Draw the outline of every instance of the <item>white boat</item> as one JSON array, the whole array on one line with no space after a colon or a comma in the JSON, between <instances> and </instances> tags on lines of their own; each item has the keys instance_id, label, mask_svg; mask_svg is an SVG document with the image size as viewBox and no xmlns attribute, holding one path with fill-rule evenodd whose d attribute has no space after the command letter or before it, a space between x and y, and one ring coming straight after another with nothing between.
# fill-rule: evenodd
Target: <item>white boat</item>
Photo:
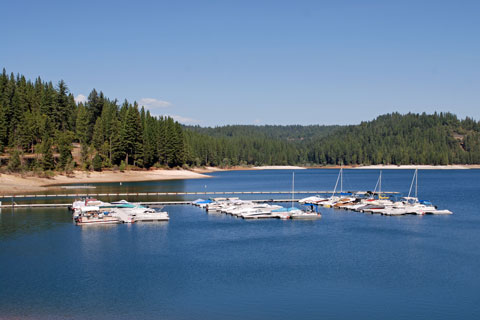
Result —
<instances>
[{"instance_id":1,"label":"white boat","mask_svg":"<svg viewBox=\"0 0 480 320\"><path fill-rule=\"evenodd\" d=\"M111 224L115 224L122 223L122 220L118 217L112 216L109 211L98 210L98 207L90 206L85 207L80 207L81 212L79 216L75 219L75 223L78 225Z\"/></svg>"},{"instance_id":2,"label":"white boat","mask_svg":"<svg viewBox=\"0 0 480 320\"><path fill-rule=\"evenodd\" d=\"M304 211L300 211L302 212L292 213L291 215L291 219L302 220L316 220L321 218L321 214L316 212Z\"/></svg>"},{"instance_id":3,"label":"white boat","mask_svg":"<svg viewBox=\"0 0 480 320\"><path fill-rule=\"evenodd\" d=\"M142 222L165 221L169 221L169 216L167 212L163 211L145 211L147 212L140 213L133 216L134 223L135 222Z\"/></svg>"},{"instance_id":4,"label":"white boat","mask_svg":"<svg viewBox=\"0 0 480 320\"><path fill-rule=\"evenodd\" d=\"M91 216L83 216L79 217L76 221L76 225L89 225L110 224L118 224L123 222L119 219L120 218L109 216L105 216L99 215L97 216L93 215Z\"/></svg>"},{"instance_id":5,"label":"white boat","mask_svg":"<svg viewBox=\"0 0 480 320\"><path fill-rule=\"evenodd\" d=\"M312 203L316 204L320 202L322 202L328 200L327 198L323 197L321 197L317 195L318 196L312 196L301 199L299 201L300 204L305 204Z\"/></svg>"},{"instance_id":6,"label":"white boat","mask_svg":"<svg viewBox=\"0 0 480 320\"><path fill-rule=\"evenodd\" d=\"M245 219L266 218L273 218L276 217L272 215L272 210L267 208L251 208L239 215L239 216Z\"/></svg>"},{"instance_id":7,"label":"white boat","mask_svg":"<svg viewBox=\"0 0 480 320\"><path fill-rule=\"evenodd\" d=\"M233 216L242 216L242 215L252 211L259 210L263 212L266 212L271 213L271 211L277 209L281 208L282 207L277 205L261 204L254 204L250 205L243 205L229 211L229 213Z\"/></svg>"},{"instance_id":8,"label":"white boat","mask_svg":"<svg viewBox=\"0 0 480 320\"><path fill-rule=\"evenodd\" d=\"M342 199L343 189L343 164L340 169L332 195L325 200L318 203L321 205L325 207L330 208L334 206L338 202ZM340 184L340 191L339 196L336 196L337 189L339 182Z\"/></svg>"},{"instance_id":9,"label":"white boat","mask_svg":"<svg viewBox=\"0 0 480 320\"><path fill-rule=\"evenodd\" d=\"M292 175L292 207L285 210L286 211L279 209L280 210L275 210L276 215L278 215L278 217L282 219L286 219L290 218L292 219L311 220L315 220L321 218L321 214L313 211L313 206L315 205L311 204L312 210L308 211L302 210L293 206L294 198L294 172Z\"/></svg>"},{"instance_id":10,"label":"white boat","mask_svg":"<svg viewBox=\"0 0 480 320\"><path fill-rule=\"evenodd\" d=\"M157 211L153 209L149 208L141 207L135 207L131 208L111 208L111 216L117 217L125 223L132 223L144 221L168 221L169 217L167 212Z\"/></svg>"}]
</instances>

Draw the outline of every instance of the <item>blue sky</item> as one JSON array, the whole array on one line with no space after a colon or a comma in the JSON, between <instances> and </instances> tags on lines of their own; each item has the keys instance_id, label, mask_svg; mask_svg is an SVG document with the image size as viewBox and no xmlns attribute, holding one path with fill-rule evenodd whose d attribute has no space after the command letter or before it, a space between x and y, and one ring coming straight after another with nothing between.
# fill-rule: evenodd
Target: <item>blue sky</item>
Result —
<instances>
[{"instance_id":1,"label":"blue sky","mask_svg":"<svg viewBox=\"0 0 480 320\"><path fill-rule=\"evenodd\" d=\"M74 96L87 95L94 87L112 98L141 101L155 114L169 114L184 123L208 126L231 124L353 124L389 112L421 112L448 111L480 120L480 1L244 1L19 1L1 2L0 65L8 71L55 82L64 78Z\"/></svg>"}]
</instances>

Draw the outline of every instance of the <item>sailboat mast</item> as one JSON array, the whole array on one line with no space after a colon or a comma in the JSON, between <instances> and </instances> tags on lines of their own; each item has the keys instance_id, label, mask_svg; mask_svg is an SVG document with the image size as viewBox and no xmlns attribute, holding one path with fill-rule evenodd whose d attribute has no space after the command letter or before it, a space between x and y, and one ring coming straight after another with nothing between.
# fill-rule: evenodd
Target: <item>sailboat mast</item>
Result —
<instances>
[{"instance_id":1,"label":"sailboat mast","mask_svg":"<svg viewBox=\"0 0 480 320\"><path fill-rule=\"evenodd\" d=\"M294 203L293 205L294 201L294 172L292 172L292 208L294 207Z\"/></svg>"},{"instance_id":2,"label":"sailboat mast","mask_svg":"<svg viewBox=\"0 0 480 320\"><path fill-rule=\"evenodd\" d=\"M337 177L336 183L333 191L332 197L335 195L340 178L341 172L342 171L340 171Z\"/></svg>"},{"instance_id":3,"label":"sailboat mast","mask_svg":"<svg viewBox=\"0 0 480 320\"><path fill-rule=\"evenodd\" d=\"M380 170L379 183L379 194L381 194L382 188L382 170Z\"/></svg>"},{"instance_id":4,"label":"sailboat mast","mask_svg":"<svg viewBox=\"0 0 480 320\"><path fill-rule=\"evenodd\" d=\"M340 184L341 182L341 189L340 193L343 193L343 165L342 163L340 171L341 179Z\"/></svg>"},{"instance_id":5,"label":"sailboat mast","mask_svg":"<svg viewBox=\"0 0 480 320\"><path fill-rule=\"evenodd\" d=\"M416 169L415 174L415 196L418 200L418 193L417 195L418 189L418 169Z\"/></svg>"}]
</instances>

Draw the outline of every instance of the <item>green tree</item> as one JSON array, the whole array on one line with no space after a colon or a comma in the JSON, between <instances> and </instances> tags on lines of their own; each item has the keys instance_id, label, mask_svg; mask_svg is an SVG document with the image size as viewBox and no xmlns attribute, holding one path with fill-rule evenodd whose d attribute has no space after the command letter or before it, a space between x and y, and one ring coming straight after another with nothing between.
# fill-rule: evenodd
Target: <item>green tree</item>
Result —
<instances>
[{"instance_id":1,"label":"green tree","mask_svg":"<svg viewBox=\"0 0 480 320\"><path fill-rule=\"evenodd\" d=\"M65 169L68 163L72 161L72 153L71 155L72 147L72 143L74 136L72 132L70 131L58 131L56 136L57 146L59 154L58 167L61 169Z\"/></svg>"},{"instance_id":2,"label":"green tree","mask_svg":"<svg viewBox=\"0 0 480 320\"><path fill-rule=\"evenodd\" d=\"M93 168L96 171L101 171L102 169L102 157L97 153L94 157L92 162Z\"/></svg>"},{"instance_id":3,"label":"green tree","mask_svg":"<svg viewBox=\"0 0 480 320\"><path fill-rule=\"evenodd\" d=\"M8 164L7 169L12 172L17 172L21 170L21 161L20 157L21 153L18 149L15 149L11 156L9 161Z\"/></svg>"},{"instance_id":4,"label":"green tree","mask_svg":"<svg viewBox=\"0 0 480 320\"><path fill-rule=\"evenodd\" d=\"M43 140L42 151L42 160L41 162L43 170L47 171L48 170L53 170L55 167L55 163L53 155L52 146L52 140L49 136L45 136Z\"/></svg>"}]
</instances>

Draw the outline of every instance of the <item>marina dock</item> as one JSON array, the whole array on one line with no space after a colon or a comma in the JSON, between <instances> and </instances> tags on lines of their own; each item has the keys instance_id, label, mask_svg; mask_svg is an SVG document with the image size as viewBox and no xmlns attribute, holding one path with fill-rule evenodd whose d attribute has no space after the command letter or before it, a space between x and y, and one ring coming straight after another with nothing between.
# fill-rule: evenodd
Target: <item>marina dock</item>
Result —
<instances>
[{"instance_id":1,"label":"marina dock","mask_svg":"<svg viewBox=\"0 0 480 320\"><path fill-rule=\"evenodd\" d=\"M67 208L71 206L71 203L41 203L23 204L11 203L7 204L4 203L0 204L0 208L63 208ZM147 206L151 208L162 207L169 205L192 205L192 201L149 201L147 202L138 202L139 205ZM299 199L263 199L261 200L251 200L252 202L259 203L275 203L298 202Z\"/></svg>"},{"instance_id":2,"label":"marina dock","mask_svg":"<svg viewBox=\"0 0 480 320\"><path fill-rule=\"evenodd\" d=\"M189 205L193 202L187 200L169 201L160 201L160 197L177 196L197 196L256 195L282 195L291 194L291 191L204 191L202 192L160 192L126 193L69 193L47 194L2 195L0 195L0 208L54 208L63 207L68 208L72 204L67 202L57 203L49 203L49 200L80 198L95 198L99 199L112 198L116 199L127 198L142 205L150 206L183 205ZM330 194L335 191L318 190L316 191L296 191L293 193L297 195L320 194ZM292 202L292 199L253 199L252 201L260 203L271 202ZM157 197L158 201L135 200L141 197L143 198L148 197ZM398 192L389 191L391 192L381 192L384 194L397 194ZM348 191L352 193L368 192L366 191ZM24 203L29 201L34 201L38 203ZM46 200L42 203L39 203L39 200ZM294 199L293 202L298 202L298 199Z\"/></svg>"},{"instance_id":3,"label":"marina dock","mask_svg":"<svg viewBox=\"0 0 480 320\"><path fill-rule=\"evenodd\" d=\"M248 195L271 194L291 194L291 191L211 191L213 192L206 191L204 192L156 192L134 193L73 193L51 194L35 194L13 195L0 195L0 199L4 199L8 200L12 199L51 198L65 198L104 197L138 197L143 196L147 197L152 196L178 196L201 195ZM330 194L335 191L324 191L295 191L294 194ZM380 192L383 194L398 194L398 192L389 191L391 192ZM350 193L355 193L366 192L368 191L344 191Z\"/></svg>"}]
</instances>

